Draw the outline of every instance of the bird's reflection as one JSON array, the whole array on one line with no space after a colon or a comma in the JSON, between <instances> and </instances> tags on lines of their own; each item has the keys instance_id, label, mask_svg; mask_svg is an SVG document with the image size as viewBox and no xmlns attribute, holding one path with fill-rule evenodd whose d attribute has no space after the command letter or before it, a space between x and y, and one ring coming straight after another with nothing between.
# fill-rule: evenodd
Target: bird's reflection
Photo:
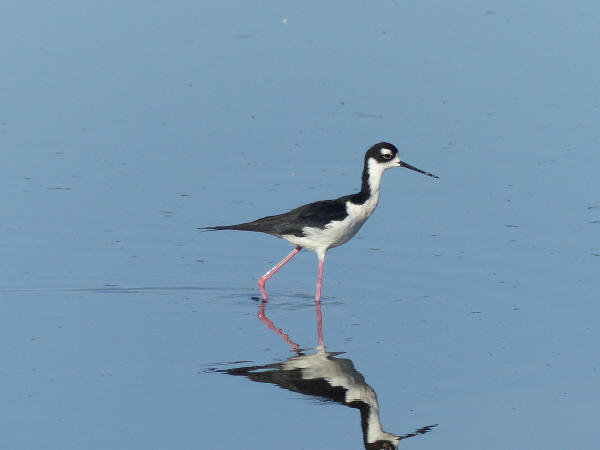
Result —
<instances>
[{"instance_id":1,"label":"bird's reflection","mask_svg":"<svg viewBox=\"0 0 600 450\"><path fill-rule=\"evenodd\" d=\"M362 374L357 370L350 359L339 357L344 352L326 352L323 341L321 307L320 303L316 303L318 345L315 351L308 354L303 352L295 342L269 319L266 314L266 299L260 303L257 316L265 325L279 336L289 345L294 353L288 360L271 364L240 367L216 371L232 375L246 377L252 381L276 385L280 388L355 408L360 411L364 447L369 450L382 449L397 449L401 440L428 432L437 425L425 426L413 432L401 435L397 435L383 431L380 420L378 400L375 391L366 382Z\"/></svg>"}]
</instances>

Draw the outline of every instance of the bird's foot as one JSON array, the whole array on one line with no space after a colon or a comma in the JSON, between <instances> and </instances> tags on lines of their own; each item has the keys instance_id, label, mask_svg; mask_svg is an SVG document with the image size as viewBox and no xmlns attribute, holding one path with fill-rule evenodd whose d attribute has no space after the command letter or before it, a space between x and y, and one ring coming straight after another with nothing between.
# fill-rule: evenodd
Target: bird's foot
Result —
<instances>
[{"instance_id":1,"label":"bird's foot","mask_svg":"<svg viewBox=\"0 0 600 450\"><path fill-rule=\"evenodd\" d=\"M266 301L267 301L267 297L268 298L265 290L266 278L262 277L261 276L258 280L257 284L263 300Z\"/></svg>"}]
</instances>

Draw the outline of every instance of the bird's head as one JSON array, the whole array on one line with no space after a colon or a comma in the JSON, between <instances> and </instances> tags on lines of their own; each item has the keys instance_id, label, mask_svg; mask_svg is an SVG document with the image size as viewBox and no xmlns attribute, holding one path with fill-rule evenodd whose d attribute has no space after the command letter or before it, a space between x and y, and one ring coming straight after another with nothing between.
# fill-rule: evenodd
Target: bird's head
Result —
<instances>
[{"instance_id":1,"label":"bird's head","mask_svg":"<svg viewBox=\"0 0 600 450\"><path fill-rule=\"evenodd\" d=\"M439 178L435 175L417 168L399 159L399 157L397 148L392 144L385 142L381 142L371 147L365 154L365 162L367 166L372 165L377 166L382 171L394 167L404 167L434 178Z\"/></svg>"}]
</instances>

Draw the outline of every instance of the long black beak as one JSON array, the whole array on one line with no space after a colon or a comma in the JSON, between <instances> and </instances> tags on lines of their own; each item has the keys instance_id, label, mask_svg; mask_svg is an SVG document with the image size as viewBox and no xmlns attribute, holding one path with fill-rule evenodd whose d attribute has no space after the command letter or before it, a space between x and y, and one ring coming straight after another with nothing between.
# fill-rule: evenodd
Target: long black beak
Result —
<instances>
[{"instance_id":1,"label":"long black beak","mask_svg":"<svg viewBox=\"0 0 600 450\"><path fill-rule=\"evenodd\" d=\"M404 167L415 171L428 176L435 178L439 178L438 176L428 172L424 171L413 166L405 162L401 161L400 161L399 165L402 167Z\"/></svg>"}]
</instances>

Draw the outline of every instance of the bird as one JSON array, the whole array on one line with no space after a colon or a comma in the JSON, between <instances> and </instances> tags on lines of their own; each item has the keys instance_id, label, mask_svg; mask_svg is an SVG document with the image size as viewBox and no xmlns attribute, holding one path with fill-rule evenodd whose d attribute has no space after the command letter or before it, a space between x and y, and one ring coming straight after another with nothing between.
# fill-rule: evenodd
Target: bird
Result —
<instances>
[{"instance_id":1,"label":"bird","mask_svg":"<svg viewBox=\"0 0 600 450\"><path fill-rule=\"evenodd\" d=\"M359 230L374 211L378 203L382 176L385 171L392 168L403 167L434 178L439 178L438 176L415 167L401 160L398 154L398 150L392 143L380 142L369 148L365 153L361 187L359 192L334 199L317 201L300 206L285 213L265 217L249 222L231 225L223 225L197 228L204 231L235 230L261 232L281 238L296 246L290 253L258 279L258 287L264 300L268 299L264 288L266 282L302 249L314 251L318 259L318 267L315 302L319 303L321 299L324 259L328 250L348 242Z\"/></svg>"}]
</instances>

